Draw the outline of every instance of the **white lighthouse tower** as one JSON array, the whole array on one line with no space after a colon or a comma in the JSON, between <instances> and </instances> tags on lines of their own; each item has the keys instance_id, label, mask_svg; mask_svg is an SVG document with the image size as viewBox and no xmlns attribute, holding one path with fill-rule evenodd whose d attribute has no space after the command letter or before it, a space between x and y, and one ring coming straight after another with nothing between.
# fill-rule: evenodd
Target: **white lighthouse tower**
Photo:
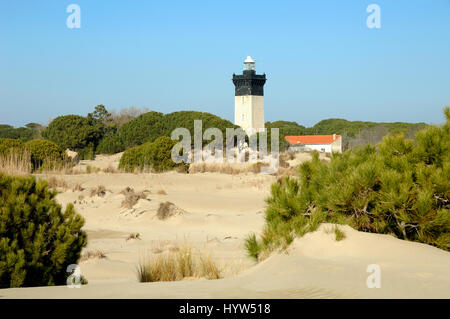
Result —
<instances>
[{"instance_id":1,"label":"white lighthouse tower","mask_svg":"<svg viewBox=\"0 0 450 319\"><path fill-rule=\"evenodd\" d=\"M235 124L244 129L249 136L264 129L264 96L263 87L266 81L266 75L257 75L255 69L255 61L248 55L244 63L244 70L242 75L237 75L233 74L233 82L235 86Z\"/></svg>"}]
</instances>

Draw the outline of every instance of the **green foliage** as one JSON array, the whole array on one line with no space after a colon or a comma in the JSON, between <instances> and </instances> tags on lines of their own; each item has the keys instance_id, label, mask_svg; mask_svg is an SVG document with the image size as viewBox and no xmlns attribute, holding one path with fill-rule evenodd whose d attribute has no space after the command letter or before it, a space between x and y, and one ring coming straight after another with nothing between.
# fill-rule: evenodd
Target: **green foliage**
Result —
<instances>
[{"instance_id":1,"label":"green foliage","mask_svg":"<svg viewBox=\"0 0 450 319\"><path fill-rule=\"evenodd\" d=\"M89 122L96 130L100 132L99 140L102 137L108 137L115 136L117 132L117 125L113 123L113 118L111 113L107 111L104 105L100 104L95 107L94 112L88 114L87 118Z\"/></svg>"},{"instance_id":2,"label":"green foliage","mask_svg":"<svg viewBox=\"0 0 450 319\"><path fill-rule=\"evenodd\" d=\"M185 128L189 130L191 135L191 143L193 146L194 132L194 120L202 120L202 137L205 130L209 128L218 128L222 133L224 141L226 137L226 128L235 128L239 127L230 122L210 113L205 112L185 111L180 111L167 114L164 117L164 123L165 131L164 135L170 136L172 131L176 128ZM202 141L203 145L207 144L211 141Z\"/></svg>"},{"instance_id":3,"label":"green foliage","mask_svg":"<svg viewBox=\"0 0 450 319\"><path fill-rule=\"evenodd\" d=\"M350 121L343 119L327 119L319 122L311 127L307 128L295 122L284 121L266 122L265 126L269 133L271 128L279 128L280 140L280 150L285 150L289 145L284 138L285 136L308 135L323 135L338 134L343 135L343 146L344 150L348 148L353 148L360 145L373 144L381 141L382 137L388 134L403 134L409 137L413 137L415 133L427 127L426 123L405 123L401 122L387 123L382 123L358 121Z\"/></svg>"},{"instance_id":4,"label":"green foliage","mask_svg":"<svg viewBox=\"0 0 450 319\"><path fill-rule=\"evenodd\" d=\"M376 147L368 145L340 154L333 154L330 162L320 161L317 153L314 153L312 161L302 163L299 168L299 177L286 177L271 186L271 196L267 199L266 222L261 244L263 249L270 250L289 243L292 239L293 234L300 236L317 228L320 223L325 222L341 224L348 224L357 230L376 233L390 234L399 238L432 245L450 251L450 111L446 110L447 123L441 127L431 126L416 135L416 144L400 135L388 135ZM337 232L336 237L343 238Z\"/></svg>"},{"instance_id":5,"label":"green foliage","mask_svg":"<svg viewBox=\"0 0 450 319\"><path fill-rule=\"evenodd\" d=\"M23 146L23 142L22 141L18 139L4 138L0 138L0 155L7 155L11 150L12 149L18 149L22 147Z\"/></svg>"},{"instance_id":6,"label":"green foliage","mask_svg":"<svg viewBox=\"0 0 450 319\"><path fill-rule=\"evenodd\" d=\"M171 158L171 151L176 142L165 136L157 138L154 142L148 142L140 146L129 149L125 151L120 160L119 167L121 169L128 172L132 172L136 170L145 170L149 169L155 172L161 172L175 168L178 165L173 162Z\"/></svg>"},{"instance_id":7,"label":"green foliage","mask_svg":"<svg viewBox=\"0 0 450 319\"><path fill-rule=\"evenodd\" d=\"M45 162L47 167L48 169L50 165L57 165L63 161L63 155L59 147L54 143L50 141L41 139L36 139L26 142L24 145L25 149L26 149L30 152L32 165L33 170L39 169Z\"/></svg>"},{"instance_id":8,"label":"green foliage","mask_svg":"<svg viewBox=\"0 0 450 319\"><path fill-rule=\"evenodd\" d=\"M122 142L125 147L130 147L142 144L146 142L153 142L157 138L165 134L163 119L164 115L161 113L152 111L141 115L134 119L122 125L119 132Z\"/></svg>"},{"instance_id":9,"label":"green foliage","mask_svg":"<svg viewBox=\"0 0 450 319\"><path fill-rule=\"evenodd\" d=\"M101 136L101 131L98 126L93 125L89 119L78 115L67 115L58 117L52 121L46 129L42 133L43 137L55 143L62 149L68 148L75 151L83 150L80 155L81 159L85 158L87 154L93 153L96 145Z\"/></svg>"},{"instance_id":10,"label":"green foliage","mask_svg":"<svg viewBox=\"0 0 450 319\"><path fill-rule=\"evenodd\" d=\"M193 145L194 131L194 120L202 120L202 133L208 128L217 128L221 130L224 139L226 135L226 128L233 128L237 127L230 122L212 114L204 112L186 111L180 111L171 113L165 115L157 112L149 112L141 115L122 126L119 133L124 147L140 145L146 142L152 142L159 137L164 136L170 137L173 130L177 128L185 128L190 131L192 142ZM206 144L210 141L205 141L202 143Z\"/></svg>"},{"instance_id":11,"label":"green foliage","mask_svg":"<svg viewBox=\"0 0 450 319\"><path fill-rule=\"evenodd\" d=\"M64 212L54 198L57 192L48 191L48 184L45 180L36 182L35 177L12 177L0 173L0 288L54 285L61 285L66 283L68 265L77 263L81 250L87 243L86 233L81 230L84 223L83 218L75 212L73 205L69 203Z\"/></svg>"},{"instance_id":12,"label":"green foliage","mask_svg":"<svg viewBox=\"0 0 450 319\"><path fill-rule=\"evenodd\" d=\"M0 125L0 138L20 139L24 141L27 141L33 138L36 134L34 129L29 127L23 127L15 128L9 125L1 124Z\"/></svg>"},{"instance_id":13,"label":"green foliage","mask_svg":"<svg viewBox=\"0 0 450 319\"><path fill-rule=\"evenodd\" d=\"M144 150L145 144L140 146L134 147L129 149L124 152L120 159L119 165L119 169L121 169L125 171L126 172L132 172L136 169L139 170L143 170L144 168Z\"/></svg>"},{"instance_id":14,"label":"green foliage","mask_svg":"<svg viewBox=\"0 0 450 319\"><path fill-rule=\"evenodd\" d=\"M256 238L256 235L253 233L249 235L248 236L245 240L245 249L246 249L249 256L250 257L256 260L258 260L259 255L261 251L261 248Z\"/></svg>"},{"instance_id":15,"label":"green foliage","mask_svg":"<svg viewBox=\"0 0 450 319\"><path fill-rule=\"evenodd\" d=\"M359 132L363 130L372 128L382 126L386 127L389 132L393 134L405 134L412 130L417 131L425 128L428 126L424 123L409 123L399 122L387 123L383 123L360 121L350 121L343 119L327 119L321 121L317 123L312 127L307 129L307 134L343 134L347 136L352 137L356 136Z\"/></svg>"},{"instance_id":16,"label":"green foliage","mask_svg":"<svg viewBox=\"0 0 450 319\"><path fill-rule=\"evenodd\" d=\"M124 147L121 140L119 135L111 135L113 136L108 136L103 138L99 143L96 149L96 153L101 154L113 154L118 153L124 151Z\"/></svg>"}]
</instances>

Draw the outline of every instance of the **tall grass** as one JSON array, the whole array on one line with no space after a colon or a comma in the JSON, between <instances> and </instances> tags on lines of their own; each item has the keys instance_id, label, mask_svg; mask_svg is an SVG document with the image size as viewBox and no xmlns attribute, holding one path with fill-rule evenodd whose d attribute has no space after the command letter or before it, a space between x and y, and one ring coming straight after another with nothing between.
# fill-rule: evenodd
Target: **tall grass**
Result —
<instances>
[{"instance_id":1,"label":"tall grass","mask_svg":"<svg viewBox=\"0 0 450 319\"><path fill-rule=\"evenodd\" d=\"M3 155L0 155L0 172L10 175L26 175L30 174L32 169L31 160L31 155L29 151L25 150L21 150L11 149L9 152Z\"/></svg>"},{"instance_id":2,"label":"tall grass","mask_svg":"<svg viewBox=\"0 0 450 319\"><path fill-rule=\"evenodd\" d=\"M157 255L154 259L141 261L138 265L137 270L137 275L140 282L174 281L182 280L189 277L202 278L212 280L221 278L221 271L217 264L212 259L209 255L201 254L197 255L193 253L193 249L190 245L185 243L182 246L167 252L163 252Z\"/></svg>"}]
</instances>

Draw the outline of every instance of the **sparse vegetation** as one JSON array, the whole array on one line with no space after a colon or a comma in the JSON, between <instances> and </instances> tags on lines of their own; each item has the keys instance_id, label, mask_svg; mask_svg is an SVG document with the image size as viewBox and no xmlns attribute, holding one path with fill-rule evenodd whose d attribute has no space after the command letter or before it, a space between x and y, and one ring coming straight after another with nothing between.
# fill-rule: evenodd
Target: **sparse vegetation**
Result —
<instances>
[{"instance_id":1,"label":"sparse vegetation","mask_svg":"<svg viewBox=\"0 0 450 319\"><path fill-rule=\"evenodd\" d=\"M101 170L100 168L95 166L87 165L86 168L86 173L88 174L97 173Z\"/></svg>"},{"instance_id":2,"label":"sparse vegetation","mask_svg":"<svg viewBox=\"0 0 450 319\"><path fill-rule=\"evenodd\" d=\"M156 257L149 261L142 261L138 266L137 273L139 282L173 281L178 281L188 277L205 278L211 280L221 278L221 272L219 268L209 256L199 255L201 256L194 255L192 249L189 245L185 244L176 250L168 252L159 253Z\"/></svg>"},{"instance_id":3,"label":"sparse vegetation","mask_svg":"<svg viewBox=\"0 0 450 319\"><path fill-rule=\"evenodd\" d=\"M336 225L334 227L335 240L338 241L340 241L346 238L346 236L344 232Z\"/></svg>"},{"instance_id":4,"label":"sparse vegetation","mask_svg":"<svg viewBox=\"0 0 450 319\"><path fill-rule=\"evenodd\" d=\"M157 213L157 215L158 219L163 220L164 220L174 215L173 209L175 206L174 204L168 201L160 203Z\"/></svg>"},{"instance_id":5,"label":"sparse vegetation","mask_svg":"<svg viewBox=\"0 0 450 319\"><path fill-rule=\"evenodd\" d=\"M97 249L98 250L91 251L87 251L83 253L80 259L80 263L81 262L91 259L101 259L106 258L106 254L102 251Z\"/></svg>"},{"instance_id":6,"label":"sparse vegetation","mask_svg":"<svg viewBox=\"0 0 450 319\"><path fill-rule=\"evenodd\" d=\"M64 190L68 188L67 181L66 183L65 179L56 177L54 176L52 176L47 179L48 183L48 187L51 188L55 189L60 188L64 189Z\"/></svg>"},{"instance_id":7,"label":"sparse vegetation","mask_svg":"<svg viewBox=\"0 0 450 319\"><path fill-rule=\"evenodd\" d=\"M324 231L328 234L334 234L335 238L336 241L340 241L346 238L346 236L344 232L339 226L340 225L334 225L330 228L328 228Z\"/></svg>"},{"instance_id":8,"label":"sparse vegetation","mask_svg":"<svg viewBox=\"0 0 450 319\"><path fill-rule=\"evenodd\" d=\"M258 260L261 249L260 245L257 240L255 234L250 234L245 240L245 248L248 254L248 256L256 260Z\"/></svg>"},{"instance_id":9,"label":"sparse vegetation","mask_svg":"<svg viewBox=\"0 0 450 319\"><path fill-rule=\"evenodd\" d=\"M163 189L159 189L157 192L158 195L167 195L167 192Z\"/></svg>"},{"instance_id":10,"label":"sparse vegetation","mask_svg":"<svg viewBox=\"0 0 450 319\"><path fill-rule=\"evenodd\" d=\"M73 192L82 191L85 189L83 188L81 183L80 182L76 182L73 187L72 190Z\"/></svg>"},{"instance_id":11,"label":"sparse vegetation","mask_svg":"<svg viewBox=\"0 0 450 319\"><path fill-rule=\"evenodd\" d=\"M131 208L141 199L147 199L147 195L144 191L136 193L133 188L127 187L119 193L123 194L125 197L121 204L122 207Z\"/></svg>"},{"instance_id":12,"label":"sparse vegetation","mask_svg":"<svg viewBox=\"0 0 450 319\"><path fill-rule=\"evenodd\" d=\"M98 186L91 189L90 192L90 197L98 196L99 197L104 197L106 194L106 189L104 185L98 185Z\"/></svg>"},{"instance_id":13,"label":"sparse vegetation","mask_svg":"<svg viewBox=\"0 0 450 319\"><path fill-rule=\"evenodd\" d=\"M142 239L140 237L140 233L130 233L126 239L126 241L134 239L140 239L138 240Z\"/></svg>"}]
</instances>

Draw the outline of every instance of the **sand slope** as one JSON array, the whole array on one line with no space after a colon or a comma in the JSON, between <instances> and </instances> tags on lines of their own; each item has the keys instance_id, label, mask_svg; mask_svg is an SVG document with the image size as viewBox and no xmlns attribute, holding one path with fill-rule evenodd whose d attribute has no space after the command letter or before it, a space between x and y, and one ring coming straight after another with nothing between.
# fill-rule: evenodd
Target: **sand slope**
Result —
<instances>
[{"instance_id":1,"label":"sand slope","mask_svg":"<svg viewBox=\"0 0 450 319\"><path fill-rule=\"evenodd\" d=\"M160 174L97 173L93 174L57 175L52 177L64 180L66 187L61 187L56 198L63 206L73 203L86 222L84 228L88 235L88 244L82 254L101 252L104 258L84 258L79 264L82 273L90 283L78 289L70 289L65 286L11 289L0 289L0 297L9 298L322 298L450 298L450 253L422 244L403 241L386 235L362 233L345 226L346 239L336 242L333 234L326 230L332 225L322 225L319 230L294 241L286 252L276 253L258 264L246 256L244 241L249 232L260 233L264 225L265 198L270 194L270 185L277 180L275 176L249 173L236 175L213 173L183 174L172 172ZM135 269L140 261L170 250L176 245L187 241L194 249L194 253L209 254L222 269L223 279L210 281L202 280L156 283L138 283ZM81 172L88 166L103 168L117 168L120 154L109 156L99 156L93 161L83 161L78 165ZM120 192L129 186L137 192L146 191L147 199L141 199L131 208L123 207L122 202L126 196ZM381 288L367 288L366 281L369 274L365 271L370 263L381 266ZM157 219L158 206L167 201L173 202L179 213L164 220ZM106 190L103 196L91 195L91 190L102 184ZM295 165L311 158L308 154L300 154L292 161ZM130 234L139 233L140 239L127 240ZM44 174L37 178L50 178Z\"/></svg>"},{"instance_id":2,"label":"sand slope","mask_svg":"<svg viewBox=\"0 0 450 319\"><path fill-rule=\"evenodd\" d=\"M0 291L0 296L8 298L184 298L450 298L450 254L436 248L421 244L403 241L390 236L358 232L348 227L343 228L347 237L340 242L336 242L333 235L324 230L331 225L325 224L317 231L295 240L286 252L275 254L259 264L234 277L211 281L190 281L159 283L139 283L130 280L116 281L112 280L89 284L78 289L70 289L66 287L53 287L6 289ZM369 274L366 270L367 265L375 263L380 265L382 272L382 288L367 288L366 281Z\"/></svg>"}]
</instances>

